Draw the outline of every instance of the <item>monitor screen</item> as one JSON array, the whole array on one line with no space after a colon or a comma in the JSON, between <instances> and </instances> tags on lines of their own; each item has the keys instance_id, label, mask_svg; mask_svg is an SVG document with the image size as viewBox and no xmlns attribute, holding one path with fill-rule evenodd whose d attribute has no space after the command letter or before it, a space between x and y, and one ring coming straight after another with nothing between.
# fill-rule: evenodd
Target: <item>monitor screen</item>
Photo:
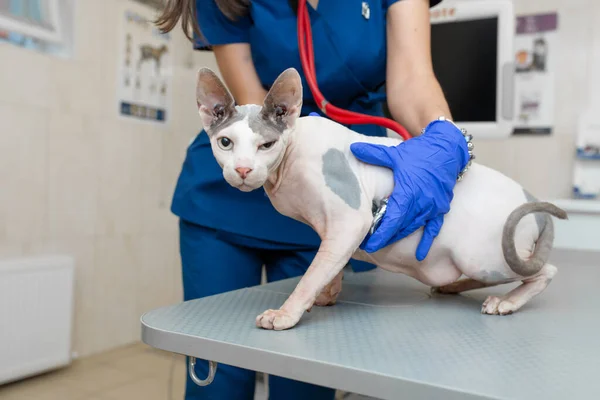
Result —
<instances>
[{"instance_id":1,"label":"monitor screen","mask_svg":"<svg viewBox=\"0 0 600 400\"><path fill-rule=\"evenodd\" d=\"M448 102L454 122L496 122L497 83L498 17L471 20L436 23L431 25L431 48L434 71Z\"/></svg>"}]
</instances>

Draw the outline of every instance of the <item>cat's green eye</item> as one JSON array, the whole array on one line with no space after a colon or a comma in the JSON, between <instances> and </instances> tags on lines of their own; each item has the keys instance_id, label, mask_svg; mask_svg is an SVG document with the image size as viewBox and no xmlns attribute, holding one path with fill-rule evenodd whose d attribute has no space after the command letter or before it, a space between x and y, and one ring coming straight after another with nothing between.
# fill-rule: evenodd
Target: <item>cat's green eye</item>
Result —
<instances>
[{"instance_id":1,"label":"cat's green eye","mask_svg":"<svg viewBox=\"0 0 600 400\"><path fill-rule=\"evenodd\" d=\"M232 147L233 143L232 142L229 138L225 137L223 137L218 140L219 147L224 150L228 150Z\"/></svg>"},{"instance_id":2,"label":"cat's green eye","mask_svg":"<svg viewBox=\"0 0 600 400\"><path fill-rule=\"evenodd\" d=\"M259 147L262 149L268 149L272 147L276 142L277 141L272 141L270 142L265 143Z\"/></svg>"}]
</instances>

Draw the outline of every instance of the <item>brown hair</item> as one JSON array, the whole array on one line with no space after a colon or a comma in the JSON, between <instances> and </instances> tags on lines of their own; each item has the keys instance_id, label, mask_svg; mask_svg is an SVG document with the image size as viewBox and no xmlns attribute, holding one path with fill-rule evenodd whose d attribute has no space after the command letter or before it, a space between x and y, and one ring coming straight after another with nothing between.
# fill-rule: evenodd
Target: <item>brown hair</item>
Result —
<instances>
[{"instance_id":1,"label":"brown hair","mask_svg":"<svg viewBox=\"0 0 600 400\"><path fill-rule=\"evenodd\" d=\"M177 25L180 18L182 25L182 29L187 38L193 42L193 33L202 37L198 23L196 13L196 0L167 0L166 4L161 13L155 22L163 34L169 32ZM215 2L221 12L232 21L247 14L249 9L250 0L215 0Z\"/></svg>"}]
</instances>

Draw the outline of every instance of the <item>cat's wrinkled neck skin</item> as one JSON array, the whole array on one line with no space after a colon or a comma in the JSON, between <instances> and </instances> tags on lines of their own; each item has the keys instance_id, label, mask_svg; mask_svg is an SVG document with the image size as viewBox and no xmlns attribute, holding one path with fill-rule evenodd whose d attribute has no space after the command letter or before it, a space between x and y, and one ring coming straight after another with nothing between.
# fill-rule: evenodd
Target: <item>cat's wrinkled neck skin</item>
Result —
<instances>
[{"instance_id":1,"label":"cat's wrinkled neck skin","mask_svg":"<svg viewBox=\"0 0 600 400\"><path fill-rule=\"evenodd\" d=\"M275 164L274 164L264 185L264 189L266 190L268 195L274 195L280 187L286 172L286 160L290 159L289 154L293 151L294 145L294 139L296 131L296 126L293 129L286 133L282 139L286 141L285 146L285 150L281 152L279 158Z\"/></svg>"}]
</instances>

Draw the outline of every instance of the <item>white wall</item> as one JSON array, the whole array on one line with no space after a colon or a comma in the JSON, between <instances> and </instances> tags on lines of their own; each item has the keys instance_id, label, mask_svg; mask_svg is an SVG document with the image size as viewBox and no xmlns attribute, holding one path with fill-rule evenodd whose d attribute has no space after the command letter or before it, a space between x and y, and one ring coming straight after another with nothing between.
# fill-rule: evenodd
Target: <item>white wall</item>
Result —
<instances>
[{"instance_id":1,"label":"white wall","mask_svg":"<svg viewBox=\"0 0 600 400\"><path fill-rule=\"evenodd\" d=\"M560 54L557 65L555 91L555 127L553 135L528 137L520 136L502 140L484 141L479 139L476 143L476 153L479 162L500 170L518 181L540 198L565 198L571 196L572 184L572 171L575 152L575 137L579 112L588 106L592 101L593 94L598 98L600 92L600 1L594 0L514 0L516 15L554 11L558 11L558 46L550 50Z\"/></svg>"},{"instance_id":2,"label":"white wall","mask_svg":"<svg viewBox=\"0 0 600 400\"><path fill-rule=\"evenodd\" d=\"M200 65L215 67L212 55L194 52L180 30L176 30L173 52L175 60L172 126L167 130L118 119L116 114L117 26L125 0L80 0L76 2L75 50L73 59L62 59L0 43L0 258L54 252L73 254L76 258L76 298L74 337L74 351L86 355L138 340L140 332L139 318L143 311L181 300L180 262L178 252L177 221L169 210L173 190L189 140L201 129L195 103L195 72Z\"/></svg>"}]
</instances>

